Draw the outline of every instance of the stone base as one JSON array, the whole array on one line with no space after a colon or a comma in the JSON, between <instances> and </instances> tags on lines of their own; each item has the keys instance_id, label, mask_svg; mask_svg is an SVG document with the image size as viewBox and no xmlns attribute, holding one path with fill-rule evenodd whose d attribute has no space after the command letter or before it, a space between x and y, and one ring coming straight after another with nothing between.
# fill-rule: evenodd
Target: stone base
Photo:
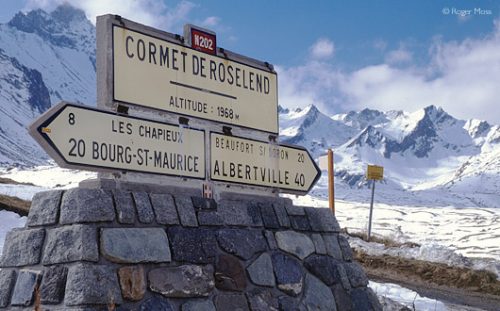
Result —
<instances>
[{"instance_id":1,"label":"stone base","mask_svg":"<svg viewBox=\"0 0 500 311\"><path fill-rule=\"evenodd\" d=\"M101 180L84 182L78 189L38 193L33 200L26 228L13 230L8 234L0 264L0 310L22 310L41 306L41 310L218 310L382 310L372 291L367 287L368 281L360 265L353 261L352 252L346 239L342 236L336 219L328 209L293 206L288 199L259 196L240 196L228 195L219 201L202 199L197 191L169 188L139 188Z\"/></svg>"}]
</instances>

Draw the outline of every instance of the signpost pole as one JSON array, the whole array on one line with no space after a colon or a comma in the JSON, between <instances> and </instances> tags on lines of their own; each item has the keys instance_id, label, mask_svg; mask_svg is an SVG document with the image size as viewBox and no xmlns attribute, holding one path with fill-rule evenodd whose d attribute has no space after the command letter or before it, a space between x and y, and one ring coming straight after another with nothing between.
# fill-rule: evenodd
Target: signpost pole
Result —
<instances>
[{"instance_id":1,"label":"signpost pole","mask_svg":"<svg viewBox=\"0 0 500 311\"><path fill-rule=\"evenodd\" d=\"M368 233L368 237L367 235L368 241L370 241L371 235L372 219L373 211L374 193L375 189L375 185L376 181L374 180L372 180L372 191L371 196L370 211L369 216Z\"/></svg>"},{"instance_id":2,"label":"signpost pole","mask_svg":"<svg viewBox=\"0 0 500 311\"><path fill-rule=\"evenodd\" d=\"M329 206L332 211L333 214L335 214L335 209L334 188L334 162L333 153L332 149L328 149L328 171L329 199Z\"/></svg>"}]
</instances>

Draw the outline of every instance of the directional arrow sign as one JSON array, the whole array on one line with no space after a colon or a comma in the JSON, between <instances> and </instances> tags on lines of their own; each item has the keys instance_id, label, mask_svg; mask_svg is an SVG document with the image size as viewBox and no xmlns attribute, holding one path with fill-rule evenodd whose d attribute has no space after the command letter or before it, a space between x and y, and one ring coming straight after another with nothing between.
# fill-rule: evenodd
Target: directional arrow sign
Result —
<instances>
[{"instance_id":1,"label":"directional arrow sign","mask_svg":"<svg viewBox=\"0 0 500 311\"><path fill-rule=\"evenodd\" d=\"M180 127L178 126L130 116L121 116L114 113L83 106L62 102L46 112L29 127L30 133L45 150L61 167L100 171L107 170L133 171L205 179L205 136L204 131Z\"/></svg>"},{"instance_id":2,"label":"directional arrow sign","mask_svg":"<svg viewBox=\"0 0 500 311\"><path fill-rule=\"evenodd\" d=\"M210 156L211 160L210 175L212 180L278 188L298 192L308 192L320 177L321 172L305 148L297 146L280 145L232 136L228 136L210 132Z\"/></svg>"}]
</instances>

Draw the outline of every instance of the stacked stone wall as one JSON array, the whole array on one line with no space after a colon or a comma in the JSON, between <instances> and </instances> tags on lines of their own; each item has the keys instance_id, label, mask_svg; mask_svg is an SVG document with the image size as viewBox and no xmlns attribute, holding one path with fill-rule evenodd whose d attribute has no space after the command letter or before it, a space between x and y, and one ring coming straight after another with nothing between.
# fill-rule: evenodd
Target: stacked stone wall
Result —
<instances>
[{"instance_id":1,"label":"stacked stone wall","mask_svg":"<svg viewBox=\"0 0 500 311\"><path fill-rule=\"evenodd\" d=\"M184 194L180 190L173 193L157 193L77 188L65 191L52 191L39 193L34 197L26 226L8 233L0 263L0 310L34 310L36 305L41 310L179 310L183 311L288 310L382 310L375 295L367 286L368 280L361 266L354 261L348 242L339 232L339 225L329 209L294 206L290 199L253 196L228 196L218 202Z\"/></svg>"}]
</instances>

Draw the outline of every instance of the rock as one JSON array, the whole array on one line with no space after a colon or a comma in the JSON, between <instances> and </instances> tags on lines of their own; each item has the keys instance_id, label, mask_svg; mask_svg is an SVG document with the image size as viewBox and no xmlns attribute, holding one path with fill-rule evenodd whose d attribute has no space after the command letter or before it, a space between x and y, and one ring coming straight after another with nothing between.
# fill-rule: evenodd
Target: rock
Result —
<instances>
[{"instance_id":1,"label":"rock","mask_svg":"<svg viewBox=\"0 0 500 311\"><path fill-rule=\"evenodd\" d=\"M198 219L199 225L206 226L221 226L224 224L224 220L222 218L217 212L207 211L199 211L198 214Z\"/></svg>"},{"instance_id":2,"label":"rock","mask_svg":"<svg viewBox=\"0 0 500 311\"><path fill-rule=\"evenodd\" d=\"M40 287L40 291L41 303L46 304L59 304L62 300L64 296L64 291L66 283L67 272L67 268L63 266L52 266L45 269Z\"/></svg>"},{"instance_id":3,"label":"rock","mask_svg":"<svg viewBox=\"0 0 500 311\"><path fill-rule=\"evenodd\" d=\"M215 304L217 311L249 311L247 302L246 297L242 294L220 294L215 297Z\"/></svg>"},{"instance_id":4,"label":"rock","mask_svg":"<svg viewBox=\"0 0 500 311\"><path fill-rule=\"evenodd\" d=\"M97 189L74 188L66 191L62 198L60 223L63 224L84 223L91 222L110 222L115 220L115 214L113 202L110 193L103 190Z\"/></svg>"},{"instance_id":5,"label":"rock","mask_svg":"<svg viewBox=\"0 0 500 311\"><path fill-rule=\"evenodd\" d=\"M217 204L215 200L201 197L197 197L193 196L194 197L191 197L194 208L198 210L216 210L217 208Z\"/></svg>"},{"instance_id":6,"label":"rock","mask_svg":"<svg viewBox=\"0 0 500 311\"><path fill-rule=\"evenodd\" d=\"M267 248L267 244L260 230L234 229L222 229L218 231L217 238L219 244L223 250L231 254L233 254L245 260L250 259L255 253L264 252Z\"/></svg>"},{"instance_id":7,"label":"rock","mask_svg":"<svg viewBox=\"0 0 500 311\"><path fill-rule=\"evenodd\" d=\"M272 251L273 250L278 248L276 240L273 232L271 231L265 230L264 233L266 239L269 247Z\"/></svg>"},{"instance_id":8,"label":"rock","mask_svg":"<svg viewBox=\"0 0 500 311\"><path fill-rule=\"evenodd\" d=\"M248 206L246 202L240 201L236 201L222 200L218 206L218 213L222 218L224 220L224 224L229 225L250 227L255 225L254 223L256 216L252 217L249 212Z\"/></svg>"},{"instance_id":9,"label":"rock","mask_svg":"<svg viewBox=\"0 0 500 311\"><path fill-rule=\"evenodd\" d=\"M177 212L174 201L172 196L168 194L154 194L150 194L151 203L153 207L156 217L157 223L161 224L174 225L179 224L179 221Z\"/></svg>"},{"instance_id":10,"label":"rock","mask_svg":"<svg viewBox=\"0 0 500 311\"><path fill-rule=\"evenodd\" d=\"M261 202L256 203L252 201L251 201L247 203L247 209L248 213L251 217L253 226L259 227L263 226L262 216L261 213L260 206Z\"/></svg>"},{"instance_id":11,"label":"rock","mask_svg":"<svg viewBox=\"0 0 500 311\"><path fill-rule=\"evenodd\" d=\"M338 235L338 240L340 247L341 248L344 260L348 261L352 261L353 257L353 253L348 241L347 238L342 235Z\"/></svg>"},{"instance_id":12,"label":"rock","mask_svg":"<svg viewBox=\"0 0 500 311\"><path fill-rule=\"evenodd\" d=\"M141 223L145 223L148 224L153 222L154 218L153 208L152 208L150 200L148 194L145 192L133 192L133 197L134 199L137 212L138 218Z\"/></svg>"},{"instance_id":13,"label":"rock","mask_svg":"<svg viewBox=\"0 0 500 311\"><path fill-rule=\"evenodd\" d=\"M175 202L180 220L182 226L187 227L197 227L198 223L196 215L191 198L188 196L175 196Z\"/></svg>"},{"instance_id":14,"label":"rock","mask_svg":"<svg viewBox=\"0 0 500 311\"><path fill-rule=\"evenodd\" d=\"M62 195L64 191L58 191L54 190L52 191L48 191L40 192L36 193L33 198L29 213L27 222L28 226L52 225L57 223L59 215L59 209Z\"/></svg>"},{"instance_id":15,"label":"rock","mask_svg":"<svg viewBox=\"0 0 500 311\"><path fill-rule=\"evenodd\" d=\"M307 274L305 280L305 287L303 297L300 306L300 310L334 311L337 311L335 299L329 287L324 284L318 279L310 274Z\"/></svg>"},{"instance_id":16,"label":"rock","mask_svg":"<svg viewBox=\"0 0 500 311\"><path fill-rule=\"evenodd\" d=\"M352 302L351 297L347 290L342 286L342 285L338 284L332 287L332 290L335 298L337 309L337 310L348 311L352 311Z\"/></svg>"},{"instance_id":17,"label":"rock","mask_svg":"<svg viewBox=\"0 0 500 311\"><path fill-rule=\"evenodd\" d=\"M356 288L359 287L366 287L368 284L368 279L361 265L355 262L351 262L353 263L348 263L344 265L347 275L350 281L352 287Z\"/></svg>"},{"instance_id":18,"label":"rock","mask_svg":"<svg viewBox=\"0 0 500 311\"><path fill-rule=\"evenodd\" d=\"M304 207L300 206L296 206L292 204L294 203L288 202L286 204L285 202L285 207L288 214L288 215L293 216L304 216L306 215L304 209Z\"/></svg>"},{"instance_id":19,"label":"rock","mask_svg":"<svg viewBox=\"0 0 500 311\"><path fill-rule=\"evenodd\" d=\"M318 254L323 254L321 255L327 254L326 246L322 237L321 234L315 233L312 234L312 238L315 248L315 252Z\"/></svg>"},{"instance_id":20,"label":"rock","mask_svg":"<svg viewBox=\"0 0 500 311\"><path fill-rule=\"evenodd\" d=\"M101 230L101 253L110 261L121 263L171 262L171 255L167 235L162 228L105 228Z\"/></svg>"},{"instance_id":21,"label":"rock","mask_svg":"<svg viewBox=\"0 0 500 311\"><path fill-rule=\"evenodd\" d=\"M314 231L323 232L340 232L340 227L332 211L328 208L309 208L304 208L311 225L311 229Z\"/></svg>"},{"instance_id":22,"label":"rock","mask_svg":"<svg viewBox=\"0 0 500 311\"><path fill-rule=\"evenodd\" d=\"M94 265L78 263L68 269L68 273L65 297L65 303L67 306L90 305L99 305L122 304L122 298L116 271L111 266L98 265Z\"/></svg>"},{"instance_id":23,"label":"rock","mask_svg":"<svg viewBox=\"0 0 500 311\"><path fill-rule=\"evenodd\" d=\"M99 259L97 239L97 229L86 225L77 224L75 225L65 226L47 230L47 240L43 254L42 263L45 265L78 261L90 261L97 262Z\"/></svg>"},{"instance_id":24,"label":"rock","mask_svg":"<svg viewBox=\"0 0 500 311\"><path fill-rule=\"evenodd\" d=\"M369 293L370 289L366 288L356 288L351 291L351 298L354 311L368 310L371 311L382 311L382 307L375 296L375 301L370 297L372 293Z\"/></svg>"},{"instance_id":25,"label":"rock","mask_svg":"<svg viewBox=\"0 0 500 311\"><path fill-rule=\"evenodd\" d=\"M278 299L274 296L270 290L259 289L255 289L250 292L246 294L250 305L250 310L274 311L278 311L279 306Z\"/></svg>"},{"instance_id":26,"label":"rock","mask_svg":"<svg viewBox=\"0 0 500 311\"><path fill-rule=\"evenodd\" d=\"M279 202L281 203L273 203L272 205L275 213L277 217L278 222L281 227L288 228L290 227L290 221L284 205L284 201Z\"/></svg>"},{"instance_id":27,"label":"rock","mask_svg":"<svg viewBox=\"0 0 500 311\"><path fill-rule=\"evenodd\" d=\"M141 304L139 308L140 311L172 311L174 310L168 300L160 297L153 296L142 303Z\"/></svg>"},{"instance_id":28,"label":"rock","mask_svg":"<svg viewBox=\"0 0 500 311\"><path fill-rule=\"evenodd\" d=\"M371 305L374 311L382 311L383 309L383 308L376 295L372 288L366 288L367 295Z\"/></svg>"},{"instance_id":29,"label":"rock","mask_svg":"<svg viewBox=\"0 0 500 311\"><path fill-rule=\"evenodd\" d=\"M182 305L181 308L182 311L216 311L215 307L212 301L210 300L190 300Z\"/></svg>"},{"instance_id":30,"label":"rock","mask_svg":"<svg viewBox=\"0 0 500 311\"><path fill-rule=\"evenodd\" d=\"M294 298L287 296L281 296L278 298L279 306L279 310L282 311L299 311L299 305L297 299L298 298Z\"/></svg>"},{"instance_id":31,"label":"rock","mask_svg":"<svg viewBox=\"0 0 500 311\"><path fill-rule=\"evenodd\" d=\"M297 296L301 293L303 285L303 271L299 261L289 256L278 253L274 253L271 257L278 287L280 289L284 292L288 294L293 296Z\"/></svg>"},{"instance_id":32,"label":"rock","mask_svg":"<svg viewBox=\"0 0 500 311\"><path fill-rule=\"evenodd\" d=\"M229 255L223 254L217 258L215 270L215 283L217 288L222 290L235 291L243 291L246 287L246 276L245 271L242 265L237 257Z\"/></svg>"},{"instance_id":33,"label":"rock","mask_svg":"<svg viewBox=\"0 0 500 311\"><path fill-rule=\"evenodd\" d=\"M135 224L135 211L133 199L130 192L122 191L114 191L114 197L116 208L118 218L118 222L124 224Z\"/></svg>"},{"instance_id":34,"label":"rock","mask_svg":"<svg viewBox=\"0 0 500 311\"><path fill-rule=\"evenodd\" d=\"M20 270L16 283L14 287L11 303L12 306L30 306L33 302L35 289L38 285L40 280L40 274L37 272L24 270Z\"/></svg>"},{"instance_id":35,"label":"rock","mask_svg":"<svg viewBox=\"0 0 500 311\"><path fill-rule=\"evenodd\" d=\"M267 202L265 203L259 203L258 206L260 207L260 211L262 216L262 220L265 228L276 229L280 228L280 224L276 215L272 204Z\"/></svg>"},{"instance_id":36,"label":"rock","mask_svg":"<svg viewBox=\"0 0 500 311\"><path fill-rule=\"evenodd\" d=\"M307 235L293 231L280 231L275 234L277 243L279 248L284 251L294 255L300 258L301 260L313 253L315 250L314 245L311 239Z\"/></svg>"},{"instance_id":37,"label":"rock","mask_svg":"<svg viewBox=\"0 0 500 311\"><path fill-rule=\"evenodd\" d=\"M342 265L342 261L336 260L328 256L322 255L311 255L303 262L306 269L308 269L311 273L317 277L327 285L329 286L341 283L341 278L346 277L345 272Z\"/></svg>"},{"instance_id":38,"label":"rock","mask_svg":"<svg viewBox=\"0 0 500 311\"><path fill-rule=\"evenodd\" d=\"M45 235L45 229L15 229L7 233L5 240L2 257L0 261L0 266L7 267L15 267L39 264L41 253Z\"/></svg>"},{"instance_id":39,"label":"rock","mask_svg":"<svg viewBox=\"0 0 500 311\"><path fill-rule=\"evenodd\" d=\"M12 290L16 281L16 274L15 270L7 269L1 269L0 272L0 308L7 307L9 303Z\"/></svg>"},{"instance_id":40,"label":"rock","mask_svg":"<svg viewBox=\"0 0 500 311\"><path fill-rule=\"evenodd\" d=\"M218 247L217 246L217 242L214 231L209 229L195 228L190 228L172 227L168 229L168 234L171 244L173 261L195 263L214 263Z\"/></svg>"},{"instance_id":41,"label":"rock","mask_svg":"<svg viewBox=\"0 0 500 311\"><path fill-rule=\"evenodd\" d=\"M253 283L257 285L262 286L275 287L275 281L272 262L270 255L267 253L262 253L247 269L247 271L250 279Z\"/></svg>"},{"instance_id":42,"label":"rock","mask_svg":"<svg viewBox=\"0 0 500 311\"><path fill-rule=\"evenodd\" d=\"M338 242L337 234L323 234L323 240L324 240L327 252L328 255L336 259L341 260L343 259L343 256L342 251Z\"/></svg>"},{"instance_id":43,"label":"rock","mask_svg":"<svg viewBox=\"0 0 500 311\"><path fill-rule=\"evenodd\" d=\"M209 265L204 266L192 265L182 265L184 266L159 268L151 270L148 274L149 286L151 291L159 293L167 297L185 298L186 297L204 297L209 296L215 286L213 274L214 274L213 267Z\"/></svg>"},{"instance_id":44,"label":"rock","mask_svg":"<svg viewBox=\"0 0 500 311\"><path fill-rule=\"evenodd\" d=\"M144 273L144 269L140 266L127 266L119 269L118 272L120 285L122 296L124 299L132 301L137 301L142 300L146 291L146 282Z\"/></svg>"},{"instance_id":45,"label":"rock","mask_svg":"<svg viewBox=\"0 0 500 311\"><path fill-rule=\"evenodd\" d=\"M290 215L289 217L291 225L292 228L296 230L306 231L310 231L311 228L307 217L303 216L294 216Z\"/></svg>"}]
</instances>

